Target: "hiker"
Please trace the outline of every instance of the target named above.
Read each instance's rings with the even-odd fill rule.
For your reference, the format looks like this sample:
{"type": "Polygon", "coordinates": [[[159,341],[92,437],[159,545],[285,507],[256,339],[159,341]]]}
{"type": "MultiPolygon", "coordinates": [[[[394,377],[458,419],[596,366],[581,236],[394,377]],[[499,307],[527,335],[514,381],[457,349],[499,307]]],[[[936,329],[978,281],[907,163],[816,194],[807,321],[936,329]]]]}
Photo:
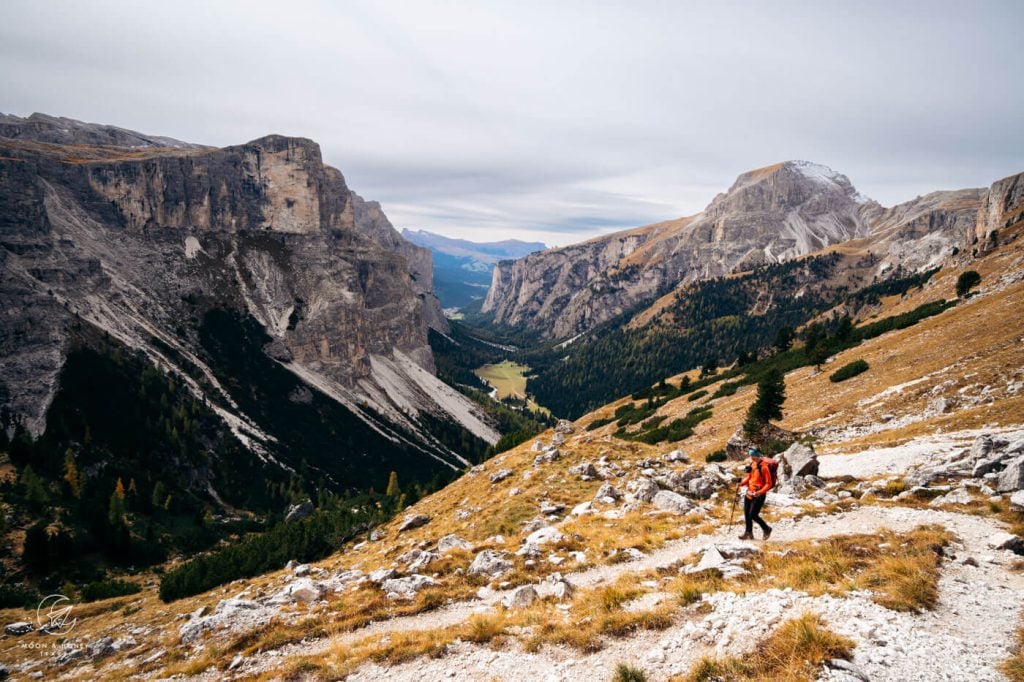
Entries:
{"type": "Polygon", "coordinates": [[[741,487],[746,486],[747,490],[744,501],[745,533],[739,537],[743,540],[753,539],[752,526],[755,521],[763,531],[763,539],[768,540],[773,530],[760,516],[768,491],[774,486],[775,474],[772,470],[769,463],[756,448],[751,448],[747,451],[750,458],[750,465],[746,468],[749,472],[739,485],[741,487]]]}

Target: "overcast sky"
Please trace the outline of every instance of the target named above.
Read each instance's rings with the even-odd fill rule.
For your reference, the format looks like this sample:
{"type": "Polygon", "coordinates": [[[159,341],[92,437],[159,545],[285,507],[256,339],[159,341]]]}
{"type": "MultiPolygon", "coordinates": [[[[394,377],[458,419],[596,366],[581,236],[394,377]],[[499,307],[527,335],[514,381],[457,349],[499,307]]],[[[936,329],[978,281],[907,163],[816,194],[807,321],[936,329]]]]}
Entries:
{"type": "Polygon", "coordinates": [[[479,240],[515,237],[562,245],[610,231],[698,212],[743,171],[787,159],[811,159],[847,174],[862,193],[890,205],[936,189],[982,186],[1024,169],[1024,2],[594,2],[525,1],[487,2],[191,2],[64,2],[3,0],[0,4],[0,112],[24,115],[39,111],[215,145],[238,144],[271,132],[310,137],[321,144],[326,162],[341,168],[353,190],[381,202],[394,225],[479,240]]]}

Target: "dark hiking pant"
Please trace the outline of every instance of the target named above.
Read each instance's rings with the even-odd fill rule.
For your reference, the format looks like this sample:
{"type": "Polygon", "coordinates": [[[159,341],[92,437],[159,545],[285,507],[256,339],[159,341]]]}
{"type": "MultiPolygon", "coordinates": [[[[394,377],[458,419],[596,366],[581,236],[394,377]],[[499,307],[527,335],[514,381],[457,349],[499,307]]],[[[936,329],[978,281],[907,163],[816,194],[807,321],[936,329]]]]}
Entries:
{"type": "Polygon", "coordinates": [[[765,495],[752,498],[744,497],[744,508],[745,530],[747,535],[752,534],[753,523],[756,522],[764,533],[771,529],[766,522],[761,518],[760,513],[766,499],[765,495]]]}

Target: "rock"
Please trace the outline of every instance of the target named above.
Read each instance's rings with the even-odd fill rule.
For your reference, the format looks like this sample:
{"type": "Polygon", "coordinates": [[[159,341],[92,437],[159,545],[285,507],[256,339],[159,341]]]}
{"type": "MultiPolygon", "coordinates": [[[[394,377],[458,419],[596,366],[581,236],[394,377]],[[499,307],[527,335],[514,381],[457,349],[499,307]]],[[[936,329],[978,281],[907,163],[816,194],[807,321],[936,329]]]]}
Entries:
{"type": "Polygon", "coordinates": [[[450,534],[441,538],[437,544],[437,551],[443,554],[456,549],[470,549],[471,545],[469,542],[454,534],[450,534]]]}
{"type": "Polygon", "coordinates": [[[973,503],[973,498],[967,490],[960,488],[932,500],[928,505],[932,507],[938,507],[945,504],[960,504],[964,505],[973,503]]]}
{"type": "Polygon", "coordinates": [[[385,538],[385,534],[382,530],[378,529],[373,529],[369,534],[368,538],[370,542],[377,542],[385,538]]]}
{"type": "Polygon", "coordinates": [[[700,499],[708,499],[716,491],[712,480],[706,477],[702,476],[689,481],[687,485],[687,492],[693,497],[700,499]]]}
{"type": "Polygon", "coordinates": [[[594,502],[602,502],[606,504],[613,504],[621,498],[621,493],[609,483],[605,482],[601,486],[595,495],[594,502]]]}
{"type": "Polygon", "coordinates": [[[90,659],[97,659],[112,655],[115,651],[112,638],[107,636],[90,643],[87,647],[87,654],[90,659]]]}
{"type": "Polygon", "coordinates": [[[421,590],[426,587],[431,587],[439,585],[438,581],[428,576],[418,574],[414,574],[409,576],[400,578],[392,578],[381,583],[381,590],[386,594],[389,599],[411,599],[421,590]]]}
{"type": "Polygon", "coordinates": [[[218,629],[240,624],[244,624],[250,622],[249,613],[258,616],[269,611],[256,601],[235,597],[220,601],[211,615],[202,615],[206,609],[197,609],[188,622],[179,627],[179,635],[182,643],[189,643],[198,639],[201,634],[208,630],[218,629]]]}
{"type": "Polygon", "coordinates": [[[517,588],[501,600],[504,607],[511,609],[520,609],[525,608],[533,604],[539,597],[537,590],[532,585],[525,585],[517,588]]]}
{"type": "Polygon", "coordinates": [[[555,432],[561,434],[569,434],[574,433],[575,429],[574,425],[567,420],[559,419],[555,427],[555,432]]]}
{"type": "Polygon", "coordinates": [[[393,568],[382,568],[372,572],[367,576],[367,580],[373,584],[380,584],[387,580],[398,577],[399,573],[393,568]]]}
{"type": "Polygon", "coordinates": [[[228,667],[228,670],[235,670],[241,665],[244,660],[244,656],[239,653],[234,656],[228,667]]]}
{"type": "Polygon", "coordinates": [[[588,462],[583,462],[568,469],[569,474],[580,478],[583,480],[593,480],[598,478],[598,472],[592,463],[588,462]]]}
{"type": "Polygon", "coordinates": [[[271,599],[271,603],[309,602],[317,600],[326,590],[322,585],[307,578],[300,578],[287,585],[271,599]]]}
{"type": "Polygon", "coordinates": [[[1009,501],[1012,508],[1018,511],[1024,511],[1024,490],[1020,490],[1015,492],[1010,496],[1009,501]]]}
{"type": "Polygon", "coordinates": [[[712,569],[721,569],[726,563],[726,559],[715,546],[711,546],[703,552],[700,560],[696,566],[690,567],[685,571],[688,573],[694,573],[712,569]]]}
{"type": "Polygon", "coordinates": [[[571,516],[580,516],[588,514],[594,513],[593,506],[591,502],[587,501],[574,506],[570,513],[571,516]]]}
{"type": "Polygon", "coordinates": [[[403,532],[423,526],[430,522],[430,517],[423,514],[416,514],[405,517],[399,527],[398,532],[403,532]]]}
{"type": "Polygon", "coordinates": [[[662,510],[683,514],[688,513],[693,510],[696,506],[692,501],[674,492],[666,490],[661,490],[653,497],[652,502],[655,507],[662,510]]]}
{"type": "Polygon", "coordinates": [[[810,448],[800,443],[794,443],[776,458],[779,462],[780,476],[784,480],[799,476],[817,475],[819,468],[819,463],[815,452],[810,448]]]}
{"type": "Polygon", "coordinates": [[[538,586],[538,594],[542,597],[551,597],[559,601],[564,601],[571,598],[575,590],[571,583],[564,579],[560,573],[553,573],[546,578],[545,581],[538,586]]]}
{"type": "Polygon", "coordinates": [[[508,497],[514,497],[520,494],[522,491],[520,488],[516,487],[513,488],[508,491],[508,497]]]}
{"type": "Polygon", "coordinates": [[[65,650],[61,654],[56,657],[55,662],[56,666],[64,666],[86,657],[86,652],[84,648],[74,648],[65,650]]]}
{"type": "Polygon", "coordinates": [[[651,479],[644,477],[640,477],[627,483],[626,489],[634,495],[636,499],[645,502],[651,502],[660,489],[651,479]]]}
{"type": "Polygon", "coordinates": [[[565,444],[565,435],[556,431],[552,438],[551,444],[554,446],[559,446],[565,444]]]}
{"type": "Polygon", "coordinates": [[[400,564],[406,565],[406,569],[411,572],[417,572],[425,567],[430,563],[440,558],[439,554],[434,552],[417,549],[414,549],[397,557],[396,561],[400,564]]]}
{"type": "Polygon", "coordinates": [[[539,452],[544,449],[544,445],[540,439],[533,440],[530,450],[534,452],[539,452]]]}
{"type": "Polygon", "coordinates": [[[311,500],[307,499],[298,504],[291,505],[287,508],[284,519],[286,523],[298,521],[308,517],[314,512],[314,507],[311,500]]]}
{"type": "Polygon", "coordinates": [[[540,512],[545,515],[559,514],[565,510],[565,504],[555,503],[547,501],[543,501],[540,507],[540,512]]]}
{"type": "Polygon", "coordinates": [[[4,627],[4,634],[12,636],[20,636],[28,633],[34,631],[34,626],[27,622],[15,622],[9,624],[4,627]]]}
{"type": "Polygon", "coordinates": [[[532,533],[524,540],[524,544],[540,546],[561,541],[564,537],[562,533],[552,526],[547,526],[537,530],[532,533]]]}
{"type": "Polygon", "coordinates": [[[671,451],[663,456],[665,461],[670,463],[675,462],[688,463],[690,458],[681,450],[677,449],[671,451]]]}
{"type": "Polygon", "coordinates": [[[468,570],[470,574],[496,577],[513,569],[513,563],[507,559],[505,553],[487,549],[482,551],[475,557],[468,570]]]}
{"type": "Polygon", "coordinates": [[[561,451],[554,447],[546,449],[543,453],[535,457],[533,464],[536,466],[546,463],[557,461],[561,458],[561,451]]]}
{"type": "Polygon", "coordinates": [[[999,532],[989,537],[986,544],[991,548],[1001,550],[1008,550],[1018,554],[1024,554],[1024,538],[1005,532],[999,532]]]}
{"type": "Polygon", "coordinates": [[[828,669],[840,671],[853,678],[862,682],[870,682],[869,676],[858,667],[851,662],[841,659],[832,659],[825,662],[828,669]]]}
{"type": "Polygon", "coordinates": [[[719,553],[727,559],[737,559],[746,558],[760,554],[761,550],[756,545],[741,541],[735,540],[733,541],[716,542],[713,546],[719,553]]]}
{"type": "Polygon", "coordinates": [[[305,577],[309,575],[311,570],[310,566],[306,564],[299,564],[292,567],[292,573],[297,577],[305,577]]]}
{"type": "Polygon", "coordinates": [[[509,469],[500,469],[492,474],[489,478],[491,485],[498,483],[511,477],[514,473],[509,469]]]}
{"type": "Polygon", "coordinates": [[[998,492],[1011,492],[1024,489],[1024,457],[1017,457],[1007,462],[1004,470],[999,474],[997,488],[998,492]]]}
{"type": "Polygon", "coordinates": [[[820,478],[816,475],[810,474],[812,475],[806,475],[802,477],[804,482],[808,485],[812,487],[820,489],[825,488],[827,484],[824,480],[820,478]]]}

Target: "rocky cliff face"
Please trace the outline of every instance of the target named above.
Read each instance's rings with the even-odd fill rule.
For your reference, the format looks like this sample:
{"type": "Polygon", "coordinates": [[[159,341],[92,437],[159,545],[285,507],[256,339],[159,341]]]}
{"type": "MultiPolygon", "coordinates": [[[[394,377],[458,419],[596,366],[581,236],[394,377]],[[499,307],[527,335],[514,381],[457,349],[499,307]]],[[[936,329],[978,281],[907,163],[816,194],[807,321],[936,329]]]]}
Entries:
{"type": "Polygon", "coordinates": [[[729,191],[716,197],[700,215],[619,233],[571,247],[535,254],[521,261],[500,264],[482,311],[493,312],[497,323],[527,325],[559,338],[582,332],[682,282],[721,275],[738,268],[792,258],[832,244],[869,234],[863,211],[873,204],[857,193],[847,178],[826,168],[804,162],[789,162],[741,174],[729,191]]]}
{"type": "Polygon", "coordinates": [[[561,249],[554,249],[497,265],[483,311],[492,313],[498,324],[525,326],[553,339],[575,336],[678,286],[748,268],[759,263],[784,261],[846,241],[879,257],[878,274],[932,267],[971,242],[976,231],[985,232],[1006,221],[1024,193],[1019,175],[1000,181],[989,191],[974,189],[934,193],[888,209],[860,195],[846,177],[820,165],[795,160],[742,174],[727,192],[716,197],[703,212],[694,216],[618,233],[561,249]]]}
{"type": "Polygon", "coordinates": [[[147,354],[158,366],[187,382],[195,394],[210,402],[240,440],[256,451],[268,450],[275,439],[241,409],[205,357],[199,335],[204,314],[218,308],[255,318],[269,338],[264,351],[310,387],[338,401],[395,442],[422,439],[426,452],[457,467],[465,462],[434,439],[423,420],[442,420],[492,443],[498,435],[471,404],[435,378],[427,334],[430,326],[445,330],[445,321],[431,287],[431,253],[402,240],[375,202],[366,202],[349,189],[340,171],[323,164],[318,146],[310,140],[272,136],[234,147],[159,146],[165,139],[89,125],[62,133],[34,118],[0,121],[0,145],[0,297],[5,317],[0,329],[0,400],[36,435],[41,431],[68,347],[71,326],[84,322],[147,354]],[[126,141],[151,140],[150,146],[109,146],[126,141]],[[102,140],[107,146],[82,146],[77,139],[102,140]]]}

